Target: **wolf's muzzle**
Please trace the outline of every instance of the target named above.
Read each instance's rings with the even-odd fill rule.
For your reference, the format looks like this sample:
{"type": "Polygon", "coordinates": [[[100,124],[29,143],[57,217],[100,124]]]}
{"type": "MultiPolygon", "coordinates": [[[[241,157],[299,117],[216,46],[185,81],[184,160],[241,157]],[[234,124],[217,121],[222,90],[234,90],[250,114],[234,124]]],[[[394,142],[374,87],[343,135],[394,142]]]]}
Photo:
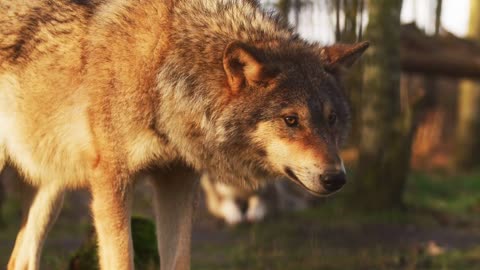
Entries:
{"type": "Polygon", "coordinates": [[[346,175],[344,172],[340,171],[338,172],[327,172],[320,176],[320,179],[325,189],[330,192],[333,192],[338,190],[344,186],[346,182],[346,175]]]}

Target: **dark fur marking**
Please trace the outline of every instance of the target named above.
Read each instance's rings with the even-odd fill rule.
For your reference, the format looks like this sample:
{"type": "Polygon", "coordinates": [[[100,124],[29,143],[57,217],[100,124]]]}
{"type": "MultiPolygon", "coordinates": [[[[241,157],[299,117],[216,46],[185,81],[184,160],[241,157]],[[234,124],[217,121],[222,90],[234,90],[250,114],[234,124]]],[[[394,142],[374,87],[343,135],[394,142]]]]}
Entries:
{"type": "Polygon", "coordinates": [[[267,156],[267,152],[263,149],[257,149],[257,152],[256,152],[259,157],[263,158],[267,156]]]}
{"type": "Polygon", "coordinates": [[[157,135],[162,142],[166,145],[170,143],[170,140],[166,134],[164,133],[157,132],[157,135]]]}
{"type": "Polygon", "coordinates": [[[91,6],[92,4],[93,3],[89,0],[70,0],[74,3],[78,5],[87,6],[91,6]]]}
{"type": "Polygon", "coordinates": [[[316,193],[306,187],[304,183],[302,183],[289,167],[285,167],[285,173],[297,184],[310,192],[316,193]]]}
{"type": "MultiPolygon", "coordinates": [[[[27,14],[20,19],[20,22],[24,21],[23,27],[19,30],[17,38],[14,44],[6,48],[12,50],[11,58],[13,62],[15,62],[23,58],[28,58],[32,52],[36,50],[38,44],[45,42],[49,42],[38,37],[39,28],[43,27],[53,35],[67,35],[73,32],[71,29],[57,29],[56,25],[64,24],[67,25],[76,19],[71,16],[64,18],[58,18],[53,16],[58,10],[63,8],[60,6],[54,4],[47,10],[43,9],[40,7],[35,7],[27,14]]],[[[55,48],[51,49],[55,51],[55,48]]]]}
{"type": "Polygon", "coordinates": [[[13,51],[12,58],[14,62],[24,54],[24,50],[27,45],[27,41],[35,41],[34,37],[37,30],[39,26],[38,13],[41,13],[42,10],[39,8],[34,8],[26,17],[28,20],[26,24],[20,29],[18,37],[13,47],[13,51]]]}
{"type": "Polygon", "coordinates": [[[189,123],[189,129],[188,136],[192,138],[201,138],[203,134],[202,130],[199,128],[197,124],[192,122],[193,123],[189,123]]]}

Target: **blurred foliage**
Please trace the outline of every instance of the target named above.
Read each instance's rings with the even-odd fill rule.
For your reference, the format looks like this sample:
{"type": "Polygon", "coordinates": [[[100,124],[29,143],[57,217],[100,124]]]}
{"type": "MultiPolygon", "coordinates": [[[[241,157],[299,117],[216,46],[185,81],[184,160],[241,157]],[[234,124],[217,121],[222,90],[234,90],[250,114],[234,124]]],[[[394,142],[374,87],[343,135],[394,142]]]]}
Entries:
{"type": "Polygon", "coordinates": [[[471,214],[476,214],[480,212],[480,172],[470,174],[450,176],[441,174],[434,176],[423,173],[418,173],[410,179],[405,197],[406,204],[413,207],[430,210],[465,218],[473,222],[476,217],[471,214]]]}
{"type": "MultiPolygon", "coordinates": [[[[131,222],[132,238],[133,239],[135,267],[140,270],[151,270],[159,268],[159,260],[155,232],[155,226],[153,222],[145,218],[133,217],[131,222]]],[[[96,235],[92,234],[89,238],[76,253],[71,260],[69,270],[95,270],[99,269],[99,265],[97,251],[96,235]]]]}

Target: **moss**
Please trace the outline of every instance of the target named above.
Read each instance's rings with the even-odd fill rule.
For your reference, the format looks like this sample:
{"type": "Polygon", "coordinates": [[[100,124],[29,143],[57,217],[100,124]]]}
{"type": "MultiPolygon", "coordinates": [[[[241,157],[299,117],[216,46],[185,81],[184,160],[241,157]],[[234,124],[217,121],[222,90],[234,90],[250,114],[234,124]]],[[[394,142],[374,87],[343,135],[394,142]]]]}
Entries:
{"type": "MultiPolygon", "coordinates": [[[[159,260],[155,232],[155,226],[152,221],[144,218],[134,217],[131,222],[133,243],[135,255],[135,263],[136,269],[142,270],[159,269],[159,260]]],[[[99,269],[98,257],[96,239],[96,234],[92,233],[88,239],[79,249],[74,255],[71,260],[69,270],[95,270],[99,269]]],[[[92,232],[94,231],[92,227],[92,232]]]]}
{"type": "Polygon", "coordinates": [[[144,218],[132,218],[132,232],[133,244],[135,252],[135,264],[137,269],[159,269],[159,261],[156,238],[155,230],[155,226],[152,221],[144,218]]]}

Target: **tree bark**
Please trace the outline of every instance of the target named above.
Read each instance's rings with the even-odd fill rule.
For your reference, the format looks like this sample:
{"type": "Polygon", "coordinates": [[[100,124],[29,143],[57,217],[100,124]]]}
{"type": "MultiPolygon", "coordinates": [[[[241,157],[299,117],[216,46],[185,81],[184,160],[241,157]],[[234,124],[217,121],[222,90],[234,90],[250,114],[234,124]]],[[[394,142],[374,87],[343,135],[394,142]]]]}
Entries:
{"type": "Polygon", "coordinates": [[[335,13],[336,17],[335,24],[335,39],[337,42],[339,41],[341,37],[340,22],[340,8],[341,10],[340,4],[340,0],[335,0],[335,13]]]}
{"type": "Polygon", "coordinates": [[[362,120],[358,167],[352,195],[357,206],[367,209],[388,209],[401,207],[403,190],[409,167],[412,123],[412,110],[400,111],[400,13],[402,4],[402,0],[371,0],[368,5],[369,17],[369,23],[366,30],[365,37],[372,45],[365,56],[364,79],[364,86],[361,100],[362,120]]]}
{"type": "Polygon", "coordinates": [[[341,36],[340,41],[347,42],[355,42],[357,38],[357,17],[359,5],[359,0],[343,0],[344,19],[344,27],[341,36]]]}
{"type": "MultiPolygon", "coordinates": [[[[349,98],[352,117],[352,122],[348,144],[349,145],[358,145],[359,141],[360,114],[361,100],[360,100],[363,82],[363,66],[361,61],[358,61],[349,71],[345,79],[345,88],[349,98]]],[[[361,14],[362,7],[359,0],[343,0],[344,22],[344,26],[341,30],[338,26],[338,20],[337,22],[338,32],[336,42],[345,43],[353,43],[358,41],[357,30],[358,26],[357,23],[358,15],[361,14]]],[[[337,8],[340,8],[340,1],[336,0],[337,8]]],[[[337,10],[337,17],[339,12],[337,10]]]]}
{"type": "Polygon", "coordinates": [[[437,0],[437,3],[435,11],[435,34],[436,36],[439,34],[441,23],[441,17],[443,5],[443,0],[437,0]]]}
{"type": "MultiPolygon", "coordinates": [[[[478,154],[480,150],[480,81],[465,81],[467,80],[461,82],[460,86],[459,101],[458,122],[456,138],[456,149],[455,164],[458,169],[469,169],[480,165],[480,155],[478,154]]],[[[480,42],[480,1],[476,0],[471,0],[470,13],[470,19],[468,37],[479,42],[480,42]]]]}
{"type": "Polygon", "coordinates": [[[279,12],[285,21],[288,22],[289,20],[289,14],[292,4],[291,0],[279,0],[277,3],[277,8],[279,11],[279,12]]]}

